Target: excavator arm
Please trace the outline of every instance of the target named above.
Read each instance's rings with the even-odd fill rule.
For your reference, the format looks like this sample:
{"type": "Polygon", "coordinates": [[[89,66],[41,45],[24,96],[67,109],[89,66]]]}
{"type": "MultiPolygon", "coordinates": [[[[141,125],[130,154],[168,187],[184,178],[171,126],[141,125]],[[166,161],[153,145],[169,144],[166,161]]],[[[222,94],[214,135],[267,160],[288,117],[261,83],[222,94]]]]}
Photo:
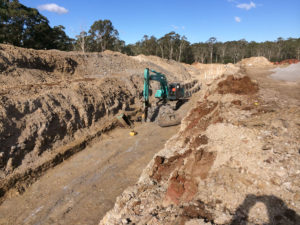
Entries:
{"type": "Polygon", "coordinates": [[[144,102],[144,116],[146,120],[147,116],[147,115],[149,103],[149,94],[150,82],[151,80],[156,81],[158,81],[160,84],[160,89],[157,90],[155,96],[156,98],[163,99],[163,100],[168,98],[169,91],[168,88],[168,83],[165,75],[160,73],[153,70],[151,70],[151,72],[154,74],[150,74],[150,70],[151,69],[147,68],[144,71],[144,88],[143,92],[144,102]]]}
{"type": "Polygon", "coordinates": [[[163,99],[167,99],[169,92],[168,87],[168,83],[166,78],[165,75],[160,73],[153,70],[151,70],[154,74],[150,74],[150,70],[149,68],[146,68],[144,71],[144,89],[143,94],[145,102],[145,104],[149,104],[149,94],[150,80],[157,81],[160,83],[160,89],[157,90],[155,96],[156,98],[163,99]]]}
{"type": "Polygon", "coordinates": [[[148,68],[147,67],[144,71],[144,89],[143,93],[144,101],[144,117],[145,121],[146,121],[148,114],[148,107],[150,107],[149,100],[149,95],[150,81],[155,81],[159,82],[160,86],[160,88],[156,91],[155,96],[157,98],[161,100],[162,100],[164,105],[168,102],[168,105],[175,111],[178,107],[178,103],[182,104],[180,100],[184,98],[184,89],[181,85],[180,83],[172,83],[168,84],[166,77],[164,74],[157,72],[148,68]]]}

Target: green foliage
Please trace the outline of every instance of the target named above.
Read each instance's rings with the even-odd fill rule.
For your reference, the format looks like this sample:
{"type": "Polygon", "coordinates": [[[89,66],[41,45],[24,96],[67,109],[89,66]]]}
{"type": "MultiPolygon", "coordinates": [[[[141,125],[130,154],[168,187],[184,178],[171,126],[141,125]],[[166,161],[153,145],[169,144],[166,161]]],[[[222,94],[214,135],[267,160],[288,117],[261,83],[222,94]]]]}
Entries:
{"type": "Polygon", "coordinates": [[[65,27],[61,25],[57,26],[54,26],[53,29],[52,35],[53,43],[56,47],[58,49],[66,51],[69,51],[73,49],[73,42],[74,40],[68,37],[64,31],[65,27]]]}
{"type": "Polygon", "coordinates": [[[118,32],[113,26],[111,21],[109,20],[99,20],[94,22],[89,31],[92,42],[91,43],[92,47],[92,51],[96,51],[101,52],[107,50],[107,49],[112,50],[114,49],[115,44],[121,44],[117,41],[118,39],[118,32]]]}
{"type": "Polygon", "coordinates": [[[22,4],[17,0],[0,0],[0,43],[5,43],[12,44],[16,46],[38,49],[49,49],[72,50],[72,40],[65,34],[63,26],[59,26],[52,28],[49,26],[49,22],[46,17],[40,14],[36,9],[27,7],[22,4]]]}
{"type": "Polygon", "coordinates": [[[118,31],[115,29],[110,20],[99,20],[94,22],[90,28],[88,33],[83,30],[77,37],[76,35],[76,40],[74,46],[75,50],[85,52],[89,51],[90,52],[101,52],[106,50],[110,50],[122,52],[126,52],[128,54],[132,54],[129,48],[125,46],[125,42],[119,39],[118,35],[119,35],[118,31]]]}
{"type": "Polygon", "coordinates": [[[184,35],[182,36],[172,31],[159,38],[152,36],[144,35],[142,39],[134,44],[130,44],[126,45],[124,41],[119,39],[119,34],[110,20],[98,20],[93,23],[88,32],[82,31],[74,40],[68,37],[65,32],[63,26],[50,27],[47,18],[40,14],[36,9],[27,7],[22,4],[17,0],[0,0],[0,43],[8,43],[16,46],[39,49],[58,49],[67,51],[74,50],[85,52],[101,52],[107,50],[119,51],[128,55],[136,55],[140,54],[149,55],[155,55],[170,60],[174,60],[187,63],[199,62],[204,63],[235,63],[244,58],[254,56],[263,56],[267,58],[271,61],[279,61],[293,58],[300,59],[300,38],[290,38],[286,40],[280,37],[275,42],[268,41],[260,43],[254,42],[248,42],[244,39],[236,41],[218,42],[216,37],[209,38],[208,41],[191,44],[184,35]]]}
{"type": "Polygon", "coordinates": [[[256,56],[263,56],[274,62],[294,58],[300,60],[300,38],[290,38],[286,40],[279,38],[275,42],[268,41],[260,43],[254,42],[248,42],[244,39],[236,41],[220,42],[214,37],[209,38],[208,41],[191,44],[187,41],[186,37],[178,34],[172,31],[158,39],[153,36],[150,37],[145,34],[141,41],[126,46],[126,54],[131,55],[136,55],[140,54],[149,55],[154,55],[169,59],[187,63],[199,62],[204,63],[235,63],[245,58],[256,56]]]}

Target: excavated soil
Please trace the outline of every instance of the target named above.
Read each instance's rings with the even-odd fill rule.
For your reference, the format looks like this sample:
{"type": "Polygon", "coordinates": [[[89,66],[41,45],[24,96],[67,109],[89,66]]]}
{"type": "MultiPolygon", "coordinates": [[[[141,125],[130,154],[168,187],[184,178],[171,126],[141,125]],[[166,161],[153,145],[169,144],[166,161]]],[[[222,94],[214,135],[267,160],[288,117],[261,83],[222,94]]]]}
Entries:
{"type": "Polygon", "coordinates": [[[241,78],[235,78],[231,75],[226,78],[227,79],[218,83],[218,93],[221,94],[226,94],[230,93],[235,94],[253,94],[258,92],[258,86],[256,83],[252,82],[250,78],[246,76],[241,78]]]}
{"type": "MultiPolygon", "coordinates": [[[[118,197],[114,207],[101,221],[100,225],[115,224],[184,224],[188,225],[237,224],[300,224],[300,191],[299,187],[300,159],[299,151],[300,143],[300,102],[299,83],[283,82],[269,78],[271,73],[269,64],[263,68],[261,64],[241,66],[240,74],[228,75],[213,81],[208,81],[201,91],[197,96],[198,102],[182,122],[180,131],[167,142],[164,149],[157,153],[153,159],[144,170],[137,184],[127,189],[118,197]]],[[[251,58],[250,62],[256,61],[251,58]]]]}
{"type": "Polygon", "coordinates": [[[237,63],[239,65],[243,67],[272,67],[273,64],[266,58],[264,57],[249,57],[251,58],[246,58],[237,63]]]}
{"type": "Polygon", "coordinates": [[[275,67],[263,57],[245,59],[236,65],[206,65],[200,64],[188,65],[151,56],[130,57],[116,52],[93,53],[85,54],[76,52],[42,51],[18,48],[7,45],[0,45],[0,200],[0,224],[95,224],[101,219],[100,224],[188,224],[300,224],[300,188],[299,178],[300,114],[299,83],[269,79],[270,69],[275,67]],[[122,112],[135,116],[142,106],[143,71],[146,67],[165,73],[169,81],[183,82],[191,95],[190,100],[178,110],[178,116],[183,119],[180,127],[159,128],[155,123],[134,124],[138,136],[129,137],[129,128],[117,128],[125,125],[116,120],[116,115],[122,112]],[[142,169],[153,158],[141,174],[142,169]]]}
{"type": "Polygon", "coordinates": [[[82,150],[95,138],[99,137],[104,133],[121,125],[116,119],[116,115],[121,112],[127,112],[131,113],[140,110],[142,105],[143,71],[146,67],[165,73],[170,82],[174,81],[181,82],[191,87],[191,92],[200,91],[196,82],[184,65],[176,62],[157,58],[145,57],[142,61],[136,57],[131,57],[115,52],[108,51],[101,53],[91,53],[85,54],[77,52],[64,52],[53,50],[48,51],[18,48],[10,45],[0,44],[0,51],[0,181],[0,203],[11,188],[16,188],[18,193],[22,193],[46,171],[62,162],[77,152],[82,150]]]}

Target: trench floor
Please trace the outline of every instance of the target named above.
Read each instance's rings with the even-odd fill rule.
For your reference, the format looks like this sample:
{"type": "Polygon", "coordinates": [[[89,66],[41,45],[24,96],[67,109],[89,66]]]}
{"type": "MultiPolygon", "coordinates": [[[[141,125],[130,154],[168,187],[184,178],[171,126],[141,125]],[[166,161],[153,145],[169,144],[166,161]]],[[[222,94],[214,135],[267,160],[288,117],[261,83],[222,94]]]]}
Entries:
{"type": "Polygon", "coordinates": [[[136,183],[142,171],[157,152],[163,148],[166,141],[178,131],[179,126],[168,127],[162,128],[153,123],[144,123],[136,126],[137,135],[132,138],[129,134],[130,130],[118,128],[104,135],[85,149],[59,165],[49,170],[23,194],[10,197],[6,199],[0,207],[0,224],[31,224],[36,225],[43,224],[83,224],[87,225],[92,224],[98,224],[100,220],[105,214],[109,210],[113,207],[116,197],[122,193],[125,188],[136,183]]]}

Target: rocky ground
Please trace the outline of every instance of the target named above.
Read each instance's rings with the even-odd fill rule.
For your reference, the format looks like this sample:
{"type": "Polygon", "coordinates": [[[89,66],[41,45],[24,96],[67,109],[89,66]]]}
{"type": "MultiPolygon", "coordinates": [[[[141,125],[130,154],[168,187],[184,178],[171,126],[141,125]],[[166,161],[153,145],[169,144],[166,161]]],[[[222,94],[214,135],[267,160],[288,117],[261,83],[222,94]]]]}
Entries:
{"type": "MultiPolygon", "coordinates": [[[[267,62],[255,58],[245,60],[239,63],[240,69],[234,76],[224,75],[206,83],[198,97],[198,103],[189,113],[182,123],[180,131],[167,142],[164,149],[157,154],[143,172],[137,184],[125,190],[122,195],[118,197],[113,209],[101,220],[100,224],[185,224],[189,225],[210,224],[300,224],[300,120],[300,83],[274,80],[269,77],[272,66],[267,62]]],[[[199,76],[204,74],[199,72],[199,76]]]]}

